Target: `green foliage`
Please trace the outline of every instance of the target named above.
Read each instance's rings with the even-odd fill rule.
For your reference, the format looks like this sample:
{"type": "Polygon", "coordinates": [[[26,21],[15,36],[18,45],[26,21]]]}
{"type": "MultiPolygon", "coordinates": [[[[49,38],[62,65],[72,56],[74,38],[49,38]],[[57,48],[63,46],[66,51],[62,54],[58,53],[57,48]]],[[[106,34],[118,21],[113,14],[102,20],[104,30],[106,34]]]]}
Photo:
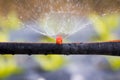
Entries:
{"type": "Polygon", "coordinates": [[[119,24],[119,15],[116,14],[110,15],[101,16],[96,14],[92,14],[90,17],[90,19],[93,23],[95,31],[98,33],[99,37],[100,40],[103,41],[114,39],[116,38],[115,35],[114,36],[111,32],[117,28],[119,24]]]}
{"type": "Polygon", "coordinates": [[[43,36],[40,40],[40,42],[49,43],[55,43],[56,41],[56,39],[54,38],[49,37],[45,36],[43,36]]]}
{"type": "Polygon", "coordinates": [[[18,18],[17,14],[13,11],[12,11],[10,12],[9,13],[9,14],[5,16],[1,15],[0,16],[0,42],[5,42],[9,41],[9,32],[13,30],[19,29],[21,24],[21,22],[18,18]]]}
{"type": "Polygon", "coordinates": [[[0,28],[5,31],[8,32],[11,30],[15,30],[19,28],[20,28],[21,22],[18,18],[17,14],[13,11],[12,11],[6,16],[4,16],[0,15],[0,28]]]}
{"type": "Polygon", "coordinates": [[[114,56],[108,56],[106,57],[111,67],[114,71],[120,70],[120,57],[116,57],[118,56],[114,57],[116,56],[112,57],[114,56]]]}
{"type": "Polygon", "coordinates": [[[57,70],[63,66],[64,61],[64,57],[60,55],[48,54],[50,55],[36,55],[35,57],[37,61],[40,65],[43,70],[48,71],[53,71],[57,70]]]}
{"type": "Polygon", "coordinates": [[[0,42],[5,42],[9,41],[9,34],[5,32],[1,31],[0,32],[0,42]]]}
{"type": "Polygon", "coordinates": [[[0,78],[2,78],[7,77],[16,72],[17,69],[18,71],[18,67],[16,63],[13,55],[7,55],[9,54],[5,55],[0,55],[0,78]]]}

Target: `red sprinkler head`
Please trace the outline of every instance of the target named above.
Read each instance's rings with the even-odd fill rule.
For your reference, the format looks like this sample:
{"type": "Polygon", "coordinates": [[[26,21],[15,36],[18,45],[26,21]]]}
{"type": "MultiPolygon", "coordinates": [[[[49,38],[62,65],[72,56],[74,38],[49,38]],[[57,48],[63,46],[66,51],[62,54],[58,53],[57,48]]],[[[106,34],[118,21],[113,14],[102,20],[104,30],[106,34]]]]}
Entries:
{"type": "Polygon", "coordinates": [[[60,35],[56,37],[56,44],[60,44],[58,45],[62,44],[62,35],[61,37],[60,35]]]}

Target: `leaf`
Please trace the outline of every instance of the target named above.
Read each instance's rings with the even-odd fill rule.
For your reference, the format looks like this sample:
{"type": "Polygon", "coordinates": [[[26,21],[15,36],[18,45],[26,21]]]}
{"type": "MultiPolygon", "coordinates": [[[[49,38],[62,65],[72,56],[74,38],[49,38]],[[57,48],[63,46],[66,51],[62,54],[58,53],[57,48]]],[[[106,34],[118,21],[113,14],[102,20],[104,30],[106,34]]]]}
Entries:
{"type": "Polygon", "coordinates": [[[51,54],[47,55],[36,55],[35,58],[42,68],[47,71],[53,71],[58,69],[63,66],[64,62],[64,57],[60,55],[56,55],[51,54]]]}

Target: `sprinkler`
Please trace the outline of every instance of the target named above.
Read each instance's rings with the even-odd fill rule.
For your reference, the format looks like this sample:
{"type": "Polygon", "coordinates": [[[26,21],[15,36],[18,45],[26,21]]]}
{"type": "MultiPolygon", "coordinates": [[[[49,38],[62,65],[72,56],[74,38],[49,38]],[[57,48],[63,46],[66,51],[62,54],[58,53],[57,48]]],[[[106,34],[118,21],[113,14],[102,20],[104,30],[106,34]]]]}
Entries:
{"type": "Polygon", "coordinates": [[[56,44],[61,45],[62,43],[62,36],[58,35],[56,38],[56,44]]]}
{"type": "Polygon", "coordinates": [[[56,43],[28,43],[12,42],[0,42],[0,54],[4,53],[5,54],[11,54],[9,53],[16,54],[30,54],[28,55],[35,54],[67,54],[65,55],[73,54],[88,55],[105,55],[120,56],[120,42],[119,40],[113,41],[102,42],[98,42],[82,43],[62,43],[62,38],[61,36],[57,36],[56,41],[56,43]]]}

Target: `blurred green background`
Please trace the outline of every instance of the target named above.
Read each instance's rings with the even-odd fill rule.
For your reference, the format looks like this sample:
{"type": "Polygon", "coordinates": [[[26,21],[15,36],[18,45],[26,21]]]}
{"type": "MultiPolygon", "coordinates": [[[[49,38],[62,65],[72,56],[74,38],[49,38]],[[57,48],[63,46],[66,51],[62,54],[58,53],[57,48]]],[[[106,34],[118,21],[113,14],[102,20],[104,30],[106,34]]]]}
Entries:
{"type": "MultiPolygon", "coordinates": [[[[51,42],[55,43],[55,38],[52,38],[48,36],[43,35],[39,33],[40,30],[37,32],[33,30],[32,29],[40,26],[39,22],[39,18],[44,20],[43,15],[52,11],[59,13],[59,11],[67,12],[71,12],[78,13],[80,17],[81,16],[85,16],[86,21],[83,21],[84,24],[87,24],[89,22],[91,23],[81,30],[80,30],[74,34],[70,35],[69,37],[65,39],[63,38],[64,42],[85,42],[102,41],[119,40],[120,35],[120,17],[119,12],[120,6],[119,8],[120,1],[118,0],[105,0],[107,1],[101,0],[30,0],[32,1],[26,0],[0,0],[0,42],[46,42],[50,43],[51,42]]],[[[30,56],[26,55],[11,55],[5,54],[7,55],[0,55],[0,80],[100,80],[120,80],[120,60],[119,56],[114,57],[112,56],[94,56],[90,55],[90,56],[86,55],[80,56],[82,55],[71,55],[67,56],[63,55],[34,55],[30,56]]],[[[63,28],[66,32],[68,28],[67,29],[63,27],[63,28]]],[[[54,24],[57,22],[55,21],[52,23],[54,24]]],[[[68,26],[69,28],[69,24],[67,24],[68,26]]],[[[83,25],[78,25],[81,26],[83,25]]],[[[74,25],[73,28],[74,30],[74,25]]]]}

